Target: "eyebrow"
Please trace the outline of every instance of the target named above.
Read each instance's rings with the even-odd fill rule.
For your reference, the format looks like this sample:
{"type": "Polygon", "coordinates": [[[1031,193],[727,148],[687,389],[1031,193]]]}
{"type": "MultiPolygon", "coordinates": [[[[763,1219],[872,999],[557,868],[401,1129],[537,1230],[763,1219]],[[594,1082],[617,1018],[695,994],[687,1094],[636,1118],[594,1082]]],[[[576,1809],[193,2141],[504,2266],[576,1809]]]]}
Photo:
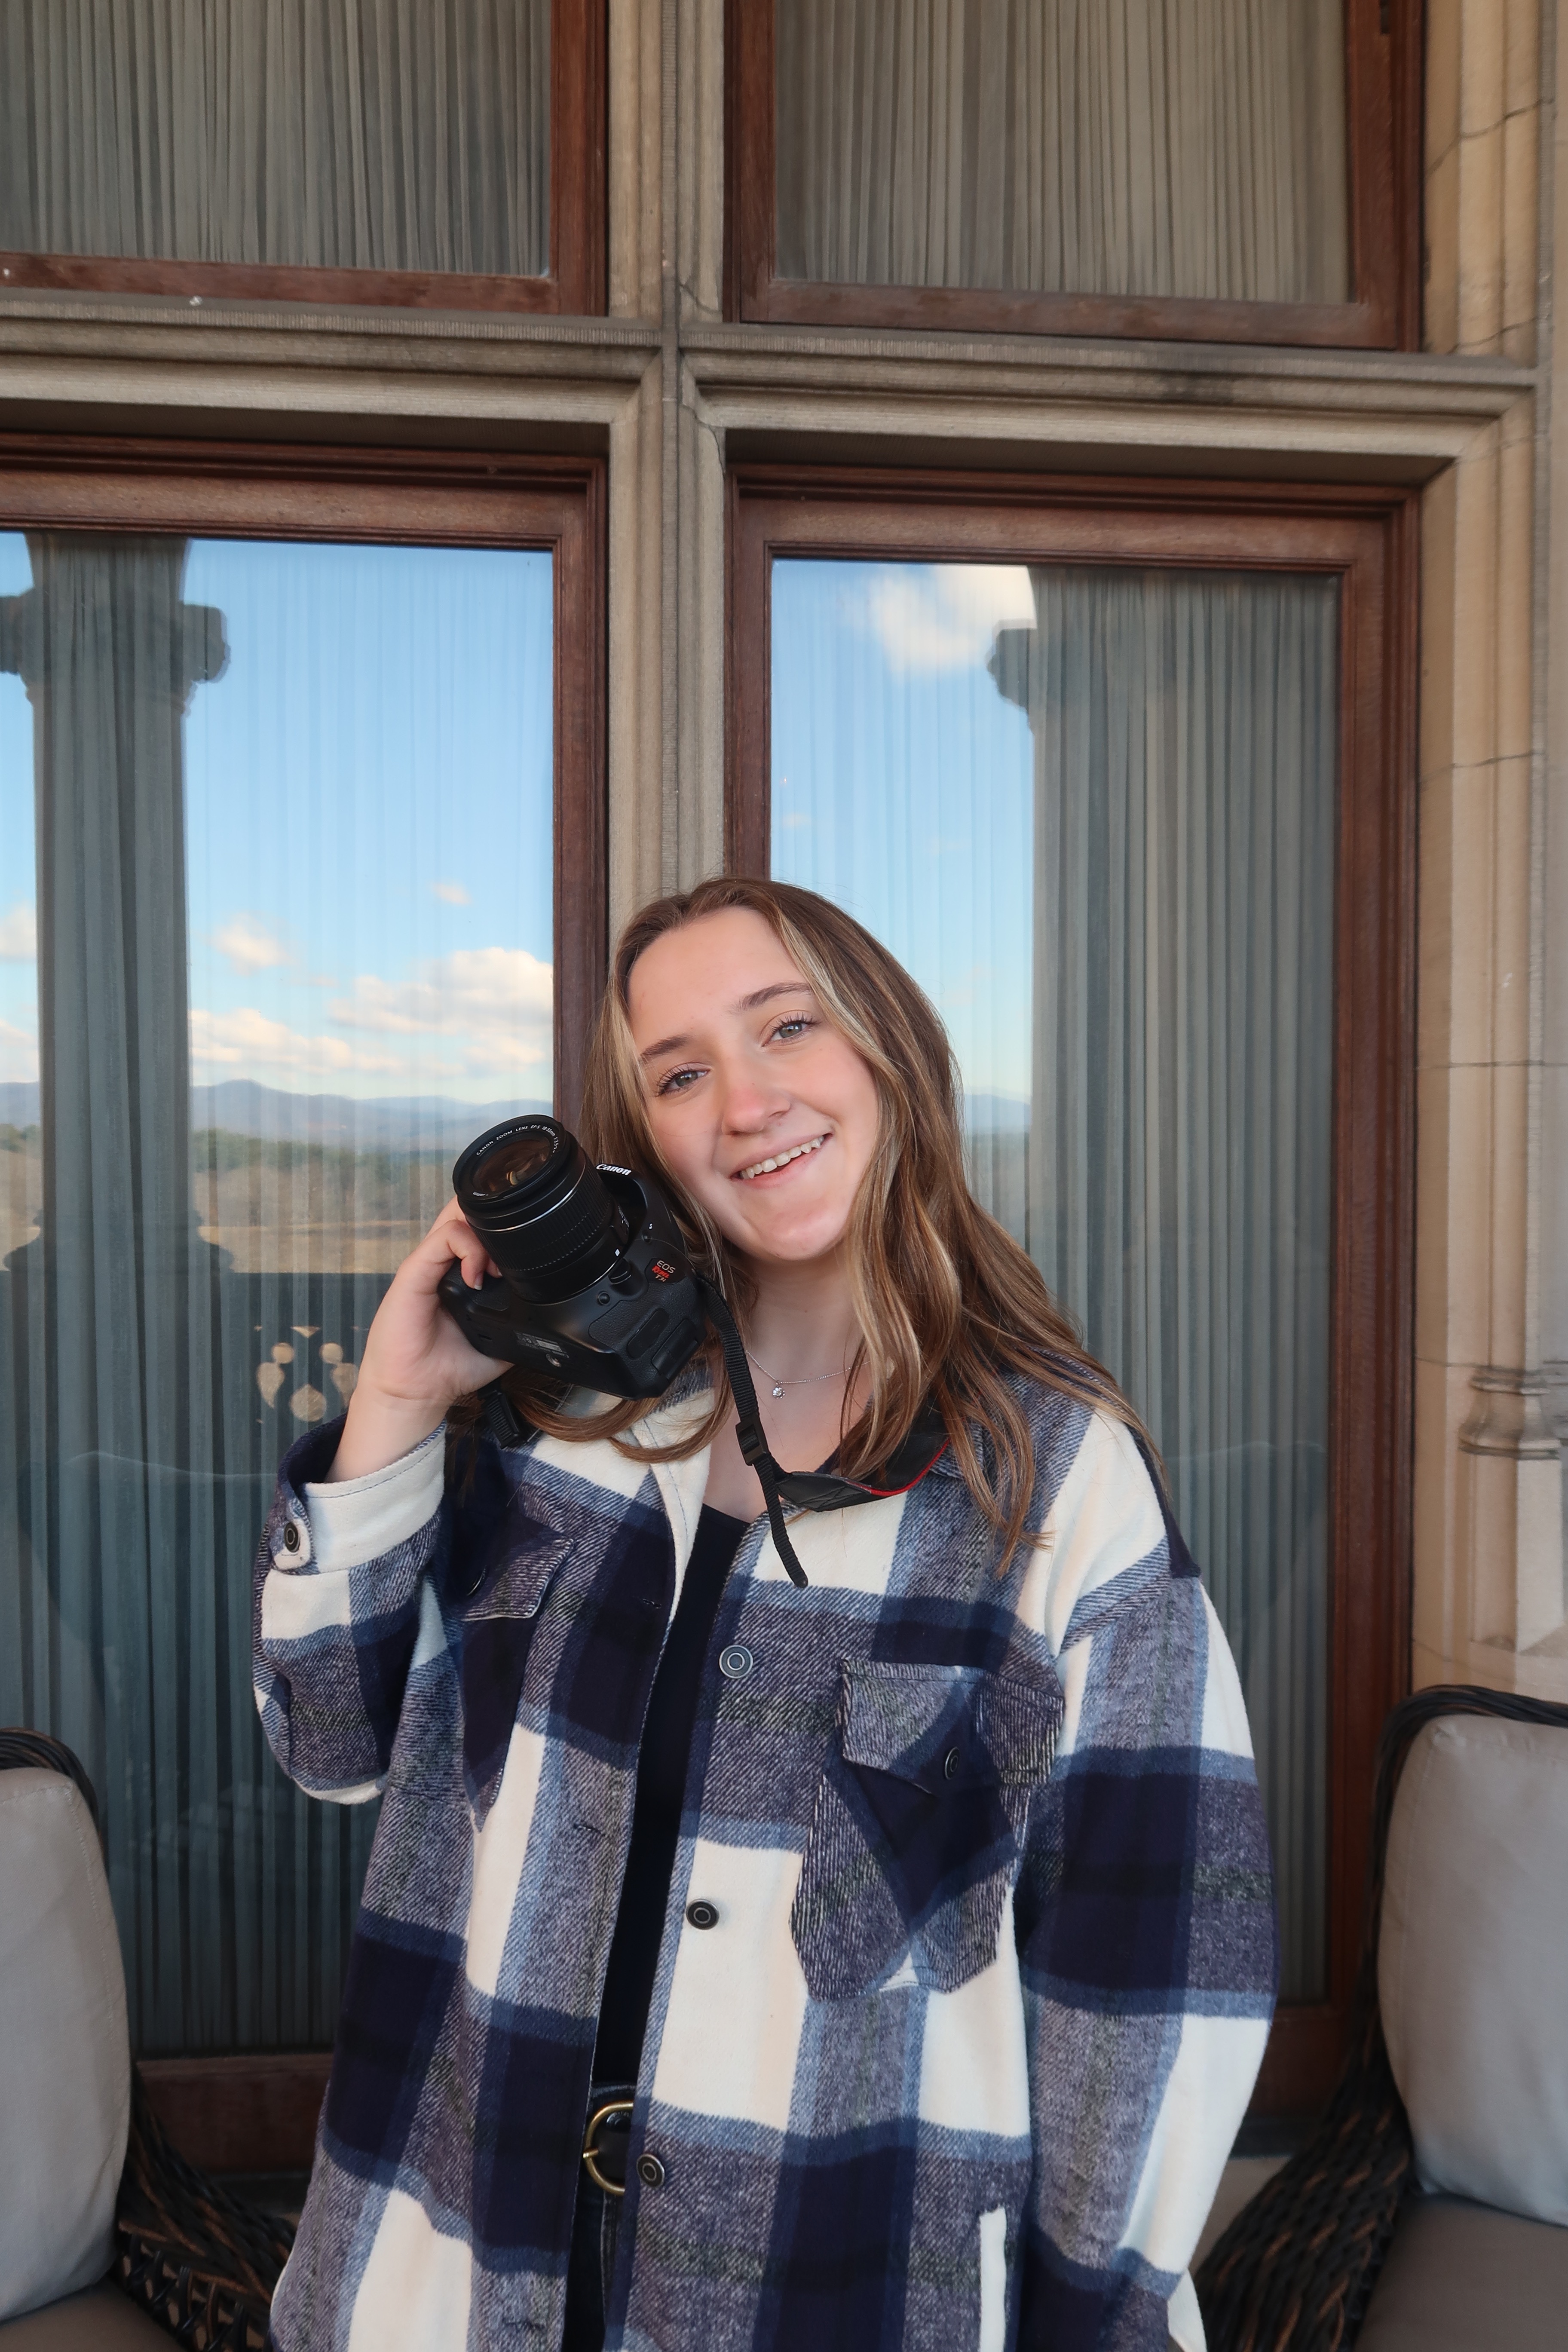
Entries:
{"type": "MultiPolygon", "coordinates": [[[[733,1014],[743,1013],[759,1008],[780,996],[813,992],[809,982],[802,979],[774,983],[748,994],[729,1009],[733,1014]]],[[[638,1059],[646,1065],[666,1053],[685,1048],[690,1041],[685,1034],[679,1034],[658,1041],[642,1052],[638,1059]]]]}

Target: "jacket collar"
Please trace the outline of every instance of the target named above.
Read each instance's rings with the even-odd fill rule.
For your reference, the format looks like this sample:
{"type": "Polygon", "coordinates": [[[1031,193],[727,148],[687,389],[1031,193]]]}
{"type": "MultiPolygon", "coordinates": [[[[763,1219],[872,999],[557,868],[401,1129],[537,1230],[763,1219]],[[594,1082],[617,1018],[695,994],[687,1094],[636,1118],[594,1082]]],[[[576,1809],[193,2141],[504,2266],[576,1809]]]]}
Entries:
{"type": "MultiPolygon", "coordinates": [[[[868,1501],[907,1494],[929,1474],[961,1479],[962,1473],[953,1458],[949,1433],[940,1412],[929,1398],[909,1434],[885,1463],[866,1476],[853,1481],[868,1501]]],[[[712,1386],[705,1366],[695,1364],[683,1372],[647,1414],[626,1433],[627,1441],[636,1444],[645,1438],[657,1446],[670,1443],[695,1427],[708,1409],[712,1386]]],[[[700,1461],[706,1469],[705,1454],[665,1466],[676,1471],[689,1470],[700,1461]]],[[[836,1458],[830,1458],[819,1475],[837,1476],[836,1458]]]]}

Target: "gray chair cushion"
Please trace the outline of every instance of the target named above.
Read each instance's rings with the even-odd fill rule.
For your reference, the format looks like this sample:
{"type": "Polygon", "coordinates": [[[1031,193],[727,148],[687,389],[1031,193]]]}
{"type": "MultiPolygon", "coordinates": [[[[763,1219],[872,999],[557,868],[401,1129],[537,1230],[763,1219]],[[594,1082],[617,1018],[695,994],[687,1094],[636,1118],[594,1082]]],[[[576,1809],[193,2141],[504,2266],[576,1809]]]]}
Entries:
{"type": "Polygon", "coordinates": [[[1421,2184],[1543,2221],[1568,2223],[1568,1728],[1452,1715],[1428,1725],[1412,1743],[1390,1822],[1379,1956],[1380,2000],[1392,2069],[1409,2116],[1421,2184]]]}
{"type": "Polygon", "coordinates": [[[97,1833],[83,1798],[70,1780],[47,1769],[0,1770],[0,2320],[26,2313],[104,2277],[112,2257],[114,2209],[129,2128],[131,2071],[122,1965],[97,1833]]]}
{"type": "Polygon", "coordinates": [[[1405,2207],[1356,2345],[1356,2352],[1562,2352],[1568,2340],[1568,2229],[1524,2219],[1454,2197],[1417,2196],[1405,2207]]]}

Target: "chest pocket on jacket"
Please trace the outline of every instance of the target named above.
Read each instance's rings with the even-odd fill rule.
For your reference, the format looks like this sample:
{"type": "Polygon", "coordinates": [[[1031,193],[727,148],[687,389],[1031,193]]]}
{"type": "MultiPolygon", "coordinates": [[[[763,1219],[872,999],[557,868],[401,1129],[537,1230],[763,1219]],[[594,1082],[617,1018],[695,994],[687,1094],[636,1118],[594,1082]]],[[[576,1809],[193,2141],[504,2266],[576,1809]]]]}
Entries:
{"type": "Polygon", "coordinates": [[[843,1662],[837,1738],[819,1788],[790,1924],[809,1990],[817,2000],[844,1999],[868,1990],[907,1957],[918,1981],[938,1990],[954,1990],[995,1958],[1005,1895],[1017,1866],[1030,1798],[1049,1771],[1064,1705],[1058,1688],[968,1668],[843,1662]]]}

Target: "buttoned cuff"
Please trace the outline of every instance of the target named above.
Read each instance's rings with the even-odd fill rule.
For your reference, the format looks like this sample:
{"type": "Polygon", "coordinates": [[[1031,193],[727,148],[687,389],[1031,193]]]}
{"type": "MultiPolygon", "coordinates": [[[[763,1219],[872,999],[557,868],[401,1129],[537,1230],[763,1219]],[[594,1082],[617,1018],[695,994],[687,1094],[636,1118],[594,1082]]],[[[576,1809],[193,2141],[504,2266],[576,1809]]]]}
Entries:
{"type": "Polygon", "coordinates": [[[328,1483],[306,1483],[300,1490],[307,1510],[313,1562],[318,1572],[352,1569],[373,1560],[406,1540],[426,1523],[439,1506],[444,1485],[446,1430],[443,1425],[395,1464],[359,1478],[328,1483]]]}

